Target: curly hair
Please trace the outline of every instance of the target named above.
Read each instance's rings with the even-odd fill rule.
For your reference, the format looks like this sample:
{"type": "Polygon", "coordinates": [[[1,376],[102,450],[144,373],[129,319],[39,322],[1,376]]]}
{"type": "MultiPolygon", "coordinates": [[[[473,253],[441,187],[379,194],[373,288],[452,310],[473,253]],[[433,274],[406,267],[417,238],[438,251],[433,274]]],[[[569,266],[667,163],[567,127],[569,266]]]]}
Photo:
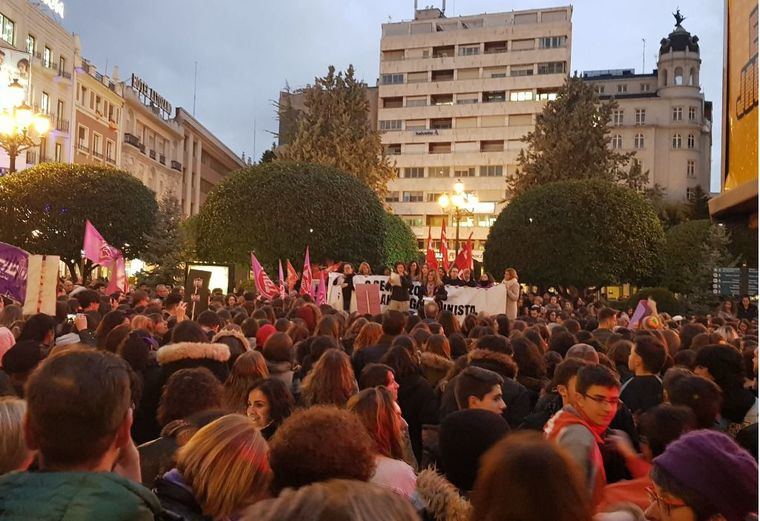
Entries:
{"type": "Polygon", "coordinates": [[[225,408],[231,412],[245,415],[247,406],[248,391],[252,385],[261,379],[269,376],[269,373],[264,356],[259,351],[248,351],[239,356],[235,362],[226,381],[225,381],[222,401],[225,408]]]}
{"type": "Polygon", "coordinates": [[[272,486],[275,494],[288,487],[298,488],[312,483],[326,481],[330,479],[351,479],[361,481],[368,481],[374,473],[375,465],[373,442],[366,429],[354,413],[329,406],[317,406],[307,409],[296,411],[281,425],[270,441],[269,461],[274,475],[272,486]]]}
{"type": "Polygon", "coordinates": [[[223,389],[222,385],[212,372],[206,368],[199,367],[190,369],[181,369],[172,374],[163,389],[157,413],[157,419],[160,425],[164,426],[174,420],[184,418],[197,412],[221,407],[223,389]]]}
{"type": "Polygon", "coordinates": [[[335,405],[340,407],[344,406],[350,397],[358,391],[350,359],[345,353],[336,349],[328,349],[318,360],[311,371],[304,379],[302,389],[302,396],[307,406],[318,405],[335,405]]]}

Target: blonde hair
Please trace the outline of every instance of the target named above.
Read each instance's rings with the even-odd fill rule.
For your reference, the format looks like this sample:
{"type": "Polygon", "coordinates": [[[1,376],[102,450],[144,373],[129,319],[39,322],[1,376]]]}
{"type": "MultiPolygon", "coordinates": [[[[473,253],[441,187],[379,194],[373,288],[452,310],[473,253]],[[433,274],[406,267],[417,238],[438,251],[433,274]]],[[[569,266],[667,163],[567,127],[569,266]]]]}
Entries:
{"type": "Polygon", "coordinates": [[[250,418],[237,414],[231,414],[218,419],[199,430],[177,453],[177,468],[191,487],[204,513],[216,519],[226,517],[239,511],[266,496],[271,475],[268,459],[268,445],[250,418]]]}
{"type": "Polygon", "coordinates": [[[375,322],[369,322],[362,326],[353,343],[353,347],[354,353],[362,349],[363,348],[374,344],[383,336],[382,325],[375,322]]]}
{"type": "Polygon", "coordinates": [[[130,325],[132,329],[144,329],[149,331],[153,331],[154,327],[153,321],[148,317],[144,315],[135,315],[132,319],[130,325]]]}
{"type": "Polygon", "coordinates": [[[24,400],[14,397],[7,396],[0,398],[0,475],[16,470],[22,470],[23,463],[27,460],[30,453],[26,445],[23,432],[23,421],[27,406],[24,400]]]}

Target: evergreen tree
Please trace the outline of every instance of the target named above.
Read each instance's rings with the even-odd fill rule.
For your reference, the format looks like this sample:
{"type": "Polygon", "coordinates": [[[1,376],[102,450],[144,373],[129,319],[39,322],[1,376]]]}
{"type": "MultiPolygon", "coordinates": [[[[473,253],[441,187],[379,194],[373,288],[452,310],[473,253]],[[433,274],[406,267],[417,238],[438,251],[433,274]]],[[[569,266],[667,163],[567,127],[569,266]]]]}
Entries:
{"type": "Polygon", "coordinates": [[[612,111],[618,106],[614,100],[600,102],[591,85],[576,77],[568,78],[558,92],[556,99],[547,103],[542,113],[537,116],[535,129],[522,138],[526,146],[519,154],[517,173],[507,178],[508,188],[515,194],[522,193],[528,188],[556,181],[587,179],[600,179],[612,182],[619,180],[621,168],[628,163],[634,153],[619,153],[609,148],[608,126],[612,111]]]}
{"type": "Polygon", "coordinates": [[[709,219],[709,204],[710,197],[703,189],[701,185],[696,185],[694,188],[694,193],[693,197],[688,204],[688,211],[691,219],[709,219]]]}
{"type": "Polygon", "coordinates": [[[142,258],[151,269],[142,272],[138,275],[139,281],[154,285],[160,283],[175,284],[182,279],[183,271],[181,266],[185,253],[184,234],[182,230],[182,215],[180,205],[177,199],[172,196],[167,195],[160,201],[154,228],[149,232],[145,234],[146,246],[142,258]]]}
{"type": "Polygon", "coordinates": [[[273,141],[271,148],[264,151],[258,164],[268,163],[274,161],[276,158],[276,145],[273,141]]]}
{"type": "Polygon", "coordinates": [[[315,84],[304,89],[306,110],[300,118],[294,139],[277,152],[278,159],[319,164],[334,167],[357,177],[381,196],[385,194],[387,182],[394,176],[394,169],[384,154],[379,132],[372,130],[369,119],[369,103],[365,84],[355,80],[353,65],[344,72],[335,73],[335,66],[330,66],[326,77],[315,78],[315,84]]]}

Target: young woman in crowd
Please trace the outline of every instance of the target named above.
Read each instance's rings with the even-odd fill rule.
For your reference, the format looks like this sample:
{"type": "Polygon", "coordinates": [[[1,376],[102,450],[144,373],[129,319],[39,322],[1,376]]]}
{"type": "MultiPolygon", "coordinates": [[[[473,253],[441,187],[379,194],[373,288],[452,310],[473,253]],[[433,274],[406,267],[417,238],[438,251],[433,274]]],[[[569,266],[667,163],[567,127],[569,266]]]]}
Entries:
{"type": "Polygon", "coordinates": [[[246,413],[267,440],[271,438],[285,419],[289,417],[293,411],[295,404],[294,399],[290,391],[283,381],[275,378],[264,378],[256,381],[249,389],[247,396],[247,402],[246,413]]]}
{"type": "Polygon", "coordinates": [[[248,399],[249,391],[254,384],[258,381],[269,376],[269,371],[264,357],[259,351],[248,351],[237,358],[233,365],[229,376],[225,382],[222,403],[226,410],[232,413],[241,414],[245,414],[248,407],[248,399]]]}

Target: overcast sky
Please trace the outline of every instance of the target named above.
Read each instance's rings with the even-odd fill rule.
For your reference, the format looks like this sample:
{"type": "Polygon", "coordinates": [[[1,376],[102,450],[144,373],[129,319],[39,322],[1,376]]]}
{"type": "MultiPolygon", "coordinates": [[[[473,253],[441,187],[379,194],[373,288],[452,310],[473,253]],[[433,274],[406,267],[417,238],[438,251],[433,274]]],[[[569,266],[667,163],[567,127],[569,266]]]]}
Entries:
{"type": "MultiPolygon", "coordinates": [[[[342,69],[353,63],[359,77],[374,86],[378,75],[380,27],[383,22],[407,20],[413,18],[413,0],[67,0],[64,27],[81,36],[83,54],[103,72],[111,73],[114,65],[118,65],[123,79],[135,72],[174,105],[192,111],[194,64],[198,62],[196,117],[235,152],[254,153],[254,120],[256,125],[255,158],[271,145],[277,125],[273,104],[286,80],[293,88],[308,84],[331,64],[342,69]]],[[[574,5],[571,70],[634,68],[640,74],[642,66],[642,38],[646,39],[646,70],[654,69],[660,40],[673,29],[677,1],[647,0],[581,0],[574,5]]],[[[707,99],[714,102],[712,191],[719,190],[723,0],[692,0],[681,3],[685,29],[699,36],[702,62],[701,80],[707,99]]],[[[445,14],[452,16],[558,6],[569,2],[546,1],[448,0],[445,14]]],[[[440,0],[420,0],[420,5],[440,5],[440,0]]]]}

